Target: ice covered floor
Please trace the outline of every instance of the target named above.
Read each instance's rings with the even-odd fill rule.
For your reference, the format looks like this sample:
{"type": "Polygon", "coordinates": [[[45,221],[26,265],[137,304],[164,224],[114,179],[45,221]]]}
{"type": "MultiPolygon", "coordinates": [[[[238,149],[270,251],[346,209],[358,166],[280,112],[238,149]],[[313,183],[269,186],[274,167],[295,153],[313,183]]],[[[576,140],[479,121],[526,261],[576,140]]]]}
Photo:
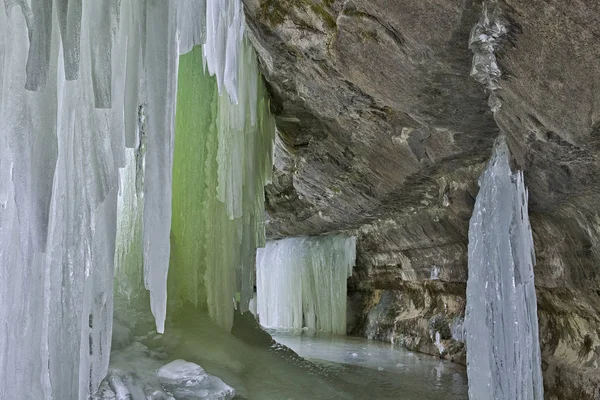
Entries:
{"type": "Polygon", "coordinates": [[[389,399],[418,400],[450,400],[467,399],[467,379],[464,367],[426,355],[414,353],[390,344],[359,338],[343,336],[296,336],[274,333],[273,338],[278,342],[287,346],[303,357],[324,368],[329,374],[342,380],[352,392],[351,399],[371,399],[384,400],[389,399]]]}
{"type": "Polygon", "coordinates": [[[276,336],[277,341],[289,346],[292,350],[273,341],[268,335],[256,331],[258,324],[234,325],[235,336],[225,332],[206,318],[191,312],[182,314],[175,322],[168,323],[163,336],[145,328],[152,326],[151,321],[142,328],[144,334],[120,332],[117,346],[112,352],[109,376],[100,387],[107,392],[98,394],[93,400],[213,400],[230,399],[229,386],[236,391],[236,399],[261,400],[438,400],[463,400],[467,398],[467,383],[464,368],[423,355],[414,354],[384,343],[346,337],[290,337],[276,336]],[[160,369],[177,359],[196,364],[203,369],[178,361],[169,370],[186,367],[181,379],[167,381],[160,369]],[[190,374],[194,376],[189,385],[187,381],[190,374]]]}

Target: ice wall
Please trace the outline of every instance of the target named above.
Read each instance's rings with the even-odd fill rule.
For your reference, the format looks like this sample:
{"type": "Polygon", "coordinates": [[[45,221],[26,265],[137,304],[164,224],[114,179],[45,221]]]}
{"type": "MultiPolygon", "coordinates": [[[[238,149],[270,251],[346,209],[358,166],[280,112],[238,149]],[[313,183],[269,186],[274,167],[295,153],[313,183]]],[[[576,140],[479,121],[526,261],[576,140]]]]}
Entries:
{"type": "Polygon", "coordinates": [[[107,370],[112,320],[113,264],[116,228],[117,172],[121,159],[119,140],[123,132],[111,129],[113,111],[106,107],[111,98],[110,88],[102,90],[98,87],[112,68],[110,59],[98,70],[99,56],[95,51],[111,32],[114,13],[107,12],[104,30],[90,22],[90,16],[97,11],[93,3],[59,3],[53,15],[51,2],[5,2],[6,8],[0,14],[1,91],[0,96],[2,150],[1,155],[3,172],[0,186],[6,194],[0,212],[0,299],[2,319],[0,330],[0,378],[0,398],[72,399],[86,398],[90,389],[98,384],[107,370]]]}
{"type": "Polygon", "coordinates": [[[346,315],[347,279],[351,276],[356,256],[354,237],[334,236],[308,237],[290,238],[267,243],[266,247],[257,250],[257,307],[260,324],[266,327],[298,331],[305,327],[312,331],[316,331],[342,334],[346,334],[346,315]]]}
{"type": "Polygon", "coordinates": [[[509,162],[510,153],[504,138],[500,138],[496,143],[492,157],[480,180],[480,189],[470,223],[468,252],[469,270],[465,324],[470,399],[523,400],[543,400],[543,388],[538,330],[537,309],[533,270],[535,261],[532,234],[528,216],[527,202],[528,198],[522,171],[512,173],[509,162]]]}
{"type": "MultiPolygon", "coordinates": [[[[240,1],[204,0],[59,1],[41,0],[8,0],[0,13],[0,319],[0,399],[86,399],[105,375],[108,366],[114,302],[120,310],[146,301],[148,295],[158,331],[163,331],[166,316],[167,280],[170,252],[172,170],[177,89],[178,55],[206,41],[207,64],[224,66],[213,71],[222,81],[229,103],[218,106],[225,110],[233,101],[243,105],[240,111],[221,112],[226,137],[214,139],[236,149],[230,154],[223,150],[215,171],[220,170],[213,197],[220,196],[229,219],[244,218],[262,225],[260,214],[245,213],[245,207],[261,208],[262,186],[238,177],[240,172],[259,164],[262,183],[267,179],[271,157],[250,159],[232,166],[226,163],[263,154],[250,149],[268,149],[267,137],[257,144],[238,138],[247,128],[246,119],[257,125],[264,124],[251,109],[257,90],[256,60],[251,69],[238,69],[239,60],[254,58],[253,52],[243,50],[243,14],[240,1]],[[236,198],[239,194],[258,199],[253,201],[236,198]],[[216,186],[226,188],[219,195],[216,186]]],[[[248,250],[264,239],[264,231],[244,228],[239,244],[248,250]]],[[[215,318],[225,320],[231,298],[221,294],[212,298],[215,318]]],[[[224,294],[233,280],[221,280],[218,262],[212,263],[213,277],[207,282],[223,285],[210,290],[224,294]]]]}
{"type": "Polygon", "coordinates": [[[235,81],[241,83],[236,89],[238,104],[232,104],[228,93],[218,94],[218,76],[210,77],[203,67],[203,50],[200,46],[180,58],[175,153],[173,176],[173,219],[171,233],[171,265],[169,275],[169,302],[173,311],[185,304],[191,304],[200,309],[207,309],[213,320],[226,329],[230,329],[233,321],[233,309],[236,292],[241,292],[240,305],[246,311],[252,294],[255,248],[265,244],[264,221],[264,185],[269,181],[272,168],[272,146],[274,134],[274,121],[270,114],[265,88],[258,70],[255,52],[247,40],[243,40],[238,50],[238,64],[235,81]]]}

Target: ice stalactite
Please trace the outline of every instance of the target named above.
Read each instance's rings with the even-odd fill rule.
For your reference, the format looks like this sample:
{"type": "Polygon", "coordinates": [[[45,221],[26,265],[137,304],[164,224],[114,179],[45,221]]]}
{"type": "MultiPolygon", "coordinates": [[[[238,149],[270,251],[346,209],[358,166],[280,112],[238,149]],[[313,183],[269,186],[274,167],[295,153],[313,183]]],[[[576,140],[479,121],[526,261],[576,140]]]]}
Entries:
{"type": "Polygon", "coordinates": [[[208,0],[206,10],[207,15],[206,24],[206,41],[203,47],[207,67],[210,74],[216,77],[218,88],[220,94],[226,90],[233,104],[238,104],[238,94],[239,76],[238,71],[240,51],[244,34],[244,14],[241,0],[208,0]]]}
{"type": "Polygon", "coordinates": [[[145,70],[147,117],[147,134],[148,140],[145,173],[143,226],[144,250],[144,283],[150,294],[151,309],[155,318],[157,331],[163,334],[166,315],[167,291],[167,279],[170,249],[171,197],[174,127],[178,61],[179,50],[177,44],[177,3],[172,1],[150,0],[147,5],[146,15],[145,70]]]}
{"type": "Polygon", "coordinates": [[[347,280],[351,275],[356,256],[356,242],[354,237],[333,236],[309,237],[290,238],[267,243],[265,248],[257,250],[257,306],[260,323],[266,327],[298,331],[304,328],[314,331],[341,334],[346,334],[346,314],[347,280]]]}
{"type": "MultiPolygon", "coordinates": [[[[176,18],[178,23],[177,40],[180,55],[204,41],[202,48],[191,50],[196,54],[182,57],[183,67],[179,69],[176,56],[171,56],[168,63],[157,59],[155,63],[168,72],[167,77],[177,77],[176,69],[187,75],[179,80],[183,95],[178,95],[172,80],[161,83],[153,98],[158,98],[165,93],[167,100],[158,103],[171,105],[173,96],[177,96],[179,121],[177,132],[181,162],[176,162],[179,171],[184,171],[186,162],[197,168],[199,159],[203,160],[205,168],[177,176],[180,182],[172,181],[168,166],[173,159],[173,148],[153,146],[160,151],[154,155],[151,139],[158,137],[157,132],[166,135],[157,142],[164,144],[174,137],[168,132],[175,117],[174,108],[160,109],[163,117],[159,121],[165,125],[153,133],[152,117],[148,118],[148,146],[145,193],[144,232],[144,262],[146,287],[150,290],[152,309],[159,333],[163,331],[166,311],[168,260],[170,256],[174,279],[182,284],[172,294],[173,304],[191,303],[196,306],[206,305],[212,318],[225,328],[231,327],[233,316],[233,299],[237,290],[241,292],[241,307],[246,309],[251,295],[251,274],[253,270],[254,249],[264,243],[264,185],[270,180],[274,121],[270,116],[254,50],[244,36],[244,15],[241,1],[232,0],[179,0],[176,18]],[[171,192],[165,188],[175,187],[174,201],[179,201],[178,195],[196,199],[196,204],[173,204],[177,220],[171,225],[171,192]],[[205,186],[196,193],[183,185],[198,180],[205,186]],[[216,82],[218,96],[213,96],[210,87],[206,87],[211,75],[216,82]],[[199,142],[195,148],[186,144],[185,140],[195,141],[199,135],[205,135],[206,142],[199,142]],[[204,258],[189,258],[200,246],[205,248],[204,258]],[[203,241],[192,243],[190,238],[202,236],[203,241]],[[164,165],[166,168],[152,169],[151,165],[164,165]],[[171,256],[170,243],[177,247],[171,256]],[[198,18],[189,18],[192,13],[200,14],[198,18]],[[192,225],[180,220],[195,221],[192,225]]],[[[168,40],[159,48],[174,49],[173,32],[169,31],[150,41],[151,33],[147,31],[147,43],[168,40]]],[[[148,115],[157,115],[150,101],[148,115]]],[[[146,48],[146,60],[151,52],[146,48]]]]}
{"type": "Polygon", "coordinates": [[[528,197],[521,170],[513,174],[509,162],[510,153],[504,138],[500,138],[496,143],[492,157],[480,180],[480,187],[469,229],[469,274],[467,286],[467,305],[465,323],[470,400],[489,398],[501,400],[543,400],[543,388],[533,267],[535,262],[534,249],[527,204],[528,197]]]}

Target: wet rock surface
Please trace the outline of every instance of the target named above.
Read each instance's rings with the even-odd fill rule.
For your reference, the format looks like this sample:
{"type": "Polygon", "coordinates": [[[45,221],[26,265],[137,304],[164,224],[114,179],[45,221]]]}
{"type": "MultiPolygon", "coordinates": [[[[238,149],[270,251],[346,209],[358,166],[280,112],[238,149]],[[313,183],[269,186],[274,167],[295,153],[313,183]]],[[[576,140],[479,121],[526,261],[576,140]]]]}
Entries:
{"type": "MultiPolygon", "coordinates": [[[[481,1],[333,0],[295,1],[245,0],[247,21],[270,90],[278,128],[275,176],[267,191],[268,233],[271,238],[342,231],[357,234],[357,266],[349,284],[349,330],[384,340],[402,340],[409,348],[440,355],[430,323],[433,317],[447,321],[450,328],[463,311],[467,265],[466,256],[468,223],[477,191],[477,179],[489,156],[494,138],[501,132],[507,136],[517,167],[523,168],[530,193],[530,211],[537,257],[536,281],[546,397],[550,399],[600,399],[600,316],[600,45],[600,3],[593,0],[564,1],[506,0],[498,2],[509,31],[496,55],[502,75],[498,80],[501,108],[492,115],[484,87],[469,76],[472,56],[468,48],[469,34],[481,14],[481,1]]],[[[446,354],[465,352],[450,342],[445,344],[446,354]]]]}

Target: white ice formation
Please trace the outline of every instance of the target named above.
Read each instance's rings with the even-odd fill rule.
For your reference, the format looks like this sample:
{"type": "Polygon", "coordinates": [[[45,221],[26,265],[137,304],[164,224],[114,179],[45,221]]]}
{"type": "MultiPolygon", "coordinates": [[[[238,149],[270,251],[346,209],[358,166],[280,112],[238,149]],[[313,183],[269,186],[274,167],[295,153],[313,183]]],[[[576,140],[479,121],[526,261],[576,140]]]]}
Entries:
{"type": "MultiPolygon", "coordinates": [[[[0,321],[0,399],[87,399],[108,372],[113,309],[128,308],[129,304],[113,305],[113,301],[148,298],[158,332],[164,331],[167,307],[167,278],[171,253],[170,245],[176,105],[178,82],[179,54],[190,51],[195,44],[203,44],[207,68],[216,75],[228,104],[242,102],[240,92],[248,93],[242,113],[227,113],[219,124],[227,138],[217,137],[223,147],[239,139],[230,137],[241,130],[239,119],[247,115],[257,125],[257,96],[257,72],[246,81],[248,69],[257,71],[254,55],[243,36],[244,19],[240,0],[105,0],[8,0],[0,14],[0,321]],[[250,67],[240,68],[241,62],[250,60],[250,67]]],[[[257,209],[263,195],[256,190],[269,178],[264,167],[271,161],[268,135],[260,138],[260,148],[267,156],[257,161],[258,184],[242,191],[237,185],[248,184],[247,165],[231,165],[239,154],[218,147],[219,167],[214,192],[205,196],[220,199],[232,218],[244,216],[256,222],[245,243],[247,250],[264,239],[260,215],[243,213],[244,205],[257,209]],[[249,198],[241,201],[240,192],[249,198]]],[[[213,302],[227,302],[227,306],[214,305],[227,321],[232,299],[214,295],[213,302]]],[[[253,149],[252,130],[242,146],[253,149]]],[[[219,288],[215,292],[235,292],[235,288],[219,288]]],[[[223,285],[235,285],[235,278],[224,281],[223,285]]]]}
{"type": "Polygon", "coordinates": [[[307,327],[310,331],[346,334],[346,315],[347,279],[351,276],[356,256],[356,242],[354,237],[336,236],[300,237],[268,242],[265,248],[257,249],[257,308],[260,322],[264,327],[297,331],[307,327]]]}
{"type": "Polygon", "coordinates": [[[480,186],[469,228],[467,302],[465,324],[469,386],[469,398],[473,400],[487,399],[504,400],[543,400],[543,389],[537,315],[537,307],[533,268],[535,262],[534,249],[527,204],[528,198],[522,171],[512,173],[509,161],[510,153],[504,138],[499,138],[496,144],[491,160],[480,178],[480,186]]]}

